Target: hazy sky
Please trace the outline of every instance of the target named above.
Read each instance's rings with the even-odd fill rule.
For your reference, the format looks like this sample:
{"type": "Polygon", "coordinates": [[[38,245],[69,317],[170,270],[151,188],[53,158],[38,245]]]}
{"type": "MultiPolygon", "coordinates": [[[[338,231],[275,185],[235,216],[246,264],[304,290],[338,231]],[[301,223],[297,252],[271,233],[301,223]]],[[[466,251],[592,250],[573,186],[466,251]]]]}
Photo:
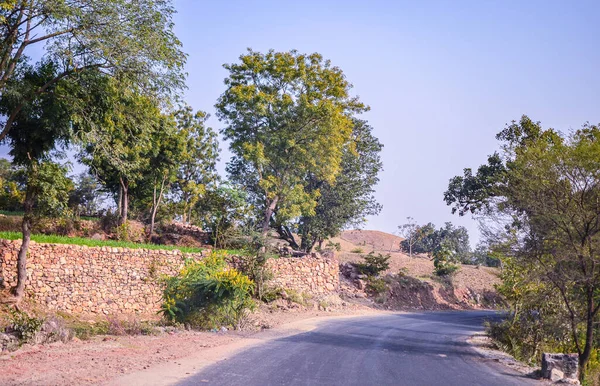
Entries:
{"type": "MultiPolygon", "coordinates": [[[[526,114],[548,126],[565,131],[578,127],[586,121],[600,122],[600,45],[600,7],[597,2],[527,1],[418,2],[414,1],[207,1],[177,0],[176,31],[189,55],[187,70],[189,74],[187,98],[194,108],[206,110],[214,115],[214,102],[224,89],[223,83],[226,73],[220,65],[236,61],[248,46],[256,50],[298,50],[305,53],[318,52],[341,68],[354,86],[354,91],[372,110],[365,115],[385,147],[383,153],[384,170],[376,194],[383,207],[381,215],[370,219],[366,227],[391,232],[410,215],[420,222],[432,221],[439,226],[448,220],[465,225],[475,234],[478,228],[472,220],[452,215],[442,199],[449,179],[467,167],[477,167],[498,147],[493,136],[508,122],[526,114]]],[[[222,125],[213,117],[210,122],[216,129],[222,125]]]]}
{"type": "MultiPolygon", "coordinates": [[[[372,110],[364,115],[385,147],[382,155],[384,168],[376,195],[384,210],[379,216],[368,220],[367,228],[392,232],[411,215],[420,223],[432,221],[439,226],[448,220],[464,225],[475,234],[478,228],[472,220],[451,215],[442,198],[449,179],[467,167],[477,167],[498,147],[493,136],[508,122],[525,114],[563,132],[587,122],[600,123],[600,79],[599,70],[600,3],[594,2],[540,1],[442,1],[438,2],[396,1],[211,1],[177,0],[176,32],[189,56],[187,65],[188,79],[187,101],[196,109],[211,113],[210,125],[217,129],[222,126],[214,116],[214,103],[224,89],[223,80],[227,75],[221,64],[234,62],[248,48],[264,51],[272,48],[279,51],[294,49],[305,53],[318,52],[341,68],[354,86],[354,91],[372,110]]],[[[223,151],[221,171],[230,154],[223,151]]]]}

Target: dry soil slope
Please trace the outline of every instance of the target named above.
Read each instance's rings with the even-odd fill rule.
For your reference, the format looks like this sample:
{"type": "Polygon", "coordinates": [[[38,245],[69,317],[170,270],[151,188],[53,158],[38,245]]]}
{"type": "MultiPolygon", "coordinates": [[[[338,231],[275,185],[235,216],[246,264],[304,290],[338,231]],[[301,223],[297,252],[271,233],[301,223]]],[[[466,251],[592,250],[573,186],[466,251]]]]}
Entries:
{"type": "MultiPolygon", "coordinates": [[[[337,255],[341,262],[353,262],[361,260],[361,253],[351,252],[361,248],[365,254],[372,251],[391,255],[389,272],[396,273],[401,269],[406,270],[408,275],[430,282],[432,278],[434,267],[433,262],[426,256],[416,256],[410,257],[400,251],[400,242],[404,239],[398,236],[380,231],[368,230],[350,230],[344,232],[338,237],[331,240],[340,244],[341,250],[337,255]]],[[[460,269],[453,279],[454,286],[469,288],[478,292],[495,291],[494,285],[500,282],[498,269],[487,267],[479,267],[467,265],[461,265],[460,269]]]]}

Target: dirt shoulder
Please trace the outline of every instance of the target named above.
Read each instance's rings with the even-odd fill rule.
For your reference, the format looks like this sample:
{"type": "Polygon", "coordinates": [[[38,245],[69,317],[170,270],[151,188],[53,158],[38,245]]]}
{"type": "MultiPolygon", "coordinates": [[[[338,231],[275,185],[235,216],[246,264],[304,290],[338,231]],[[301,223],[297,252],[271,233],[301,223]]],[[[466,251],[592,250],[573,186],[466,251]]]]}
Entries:
{"type": "Polygon", "coordinates": [[[131,385],[163,385],[172,384],[208,365],[224,359],[242,349],[270,340],[311,330],[320,322],[328,319],[375,315],[383,312],[365,308],[355,308],[329,312],[315,311],[279,312],[270,315],[269,319],[274,328],[258,332],[205,332],[183,331],[152,336],[99,336],[87,341],[74,341],[66,344],[58,343],[23,348],[8,355],[0,356],[0,383],[4,385],[69,385],[78,384],[131,385]]]}

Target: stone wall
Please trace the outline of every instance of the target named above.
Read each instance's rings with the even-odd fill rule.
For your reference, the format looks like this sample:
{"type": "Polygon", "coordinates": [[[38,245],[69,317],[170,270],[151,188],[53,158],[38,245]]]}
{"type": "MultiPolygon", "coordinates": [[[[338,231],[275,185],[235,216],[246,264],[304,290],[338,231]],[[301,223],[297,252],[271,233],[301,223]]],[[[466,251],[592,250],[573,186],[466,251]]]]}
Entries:
{"type": "MultiPolygon", "coordinates": [[[[43,244],[31,242],[27,262],[28,276],[26,293],[28,297],[51,309],[78,314],[114,315],[119,314],[139,314],[154,315],[160,309],[162,290],[159,278],[164,274],[173,276],[182,268],[185,258],[203,258],[201,253],[184,255],[179,251],[117,248],[109,247],[92,247],[58,244],[43,244]]],[[[292,288],[298,291],[319,294],[335,291],[339,288],[338,265],[337,260],[311,257],[304,258],[281,258],[268,261],[274,273],[273,284],[285,288],[292,288]]],[[[21,241],[0,240],[0,283],[9,288],[16,284],[16,260],[21,241]]]]}
{"type": "Polygon", "coordinates": [[[275,274],[271,284],[284,288],[291,288],[301,292],[308,292],[316,295],[331,292],[336,292],[339,288],[339,263],[334,259],[330,259],[306,256],[308,257],[290,258],[282,257],[278,259],[271,259],[268,262],[272,270],[275,274]]]}

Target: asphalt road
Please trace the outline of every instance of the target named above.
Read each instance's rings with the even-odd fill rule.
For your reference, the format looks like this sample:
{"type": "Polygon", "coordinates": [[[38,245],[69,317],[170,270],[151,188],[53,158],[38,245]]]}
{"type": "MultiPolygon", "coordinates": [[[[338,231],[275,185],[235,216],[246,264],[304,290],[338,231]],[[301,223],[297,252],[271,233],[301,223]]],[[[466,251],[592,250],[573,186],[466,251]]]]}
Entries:
{"type": "Polygon", "coordinates": [[[456,312],[432,312],[390,315],[331,321],[322,324],[315,330],[271,341],[249,349],[211,366],[183,381],[179,385],[233,385],[254,386],[277,385],[415,385],[482,385],[489,386],[530,385],[539,384],[495,362],[483,358],[464,341],[475,332],[481,330],[485,319],[499,317],[492,312],[480,311],[460,311],[456,312]]]}

